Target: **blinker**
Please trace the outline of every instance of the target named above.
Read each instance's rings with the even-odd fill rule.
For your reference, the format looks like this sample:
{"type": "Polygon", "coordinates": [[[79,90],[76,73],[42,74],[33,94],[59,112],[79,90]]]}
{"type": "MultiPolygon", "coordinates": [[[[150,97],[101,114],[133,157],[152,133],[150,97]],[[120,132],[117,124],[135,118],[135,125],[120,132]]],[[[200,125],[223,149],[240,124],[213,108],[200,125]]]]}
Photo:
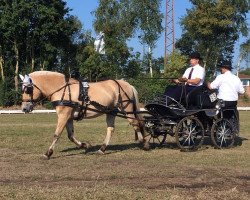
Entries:
{"type": "Polygon", "coordinates": [[[24,93],[31,95],[33,94],[33,86],[31,85],[27,86],[24,86],[24,93]]]}

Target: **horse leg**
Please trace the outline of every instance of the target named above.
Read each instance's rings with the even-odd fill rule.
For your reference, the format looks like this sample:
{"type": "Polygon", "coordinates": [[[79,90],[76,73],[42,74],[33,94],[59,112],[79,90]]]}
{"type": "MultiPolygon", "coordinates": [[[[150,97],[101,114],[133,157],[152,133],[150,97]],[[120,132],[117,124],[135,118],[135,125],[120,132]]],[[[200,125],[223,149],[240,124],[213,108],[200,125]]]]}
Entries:
{"type": "Polygon", "coordinates": [[[111,115],[108,115],[107,113],[106,117],[107,129],[107,133],[104,141],[101,147],[98,151],[97,153],[100,154],[104,154],[105,151],[110,141],[112,135],[114,131],[114,128],[115,116],[111,115]]]}
{"type": "Polygon", "coordinates": [[[52,143],[48,150],[44,155],[45,157],[49,159],[53,153],[54,148],[56,143],[60,137],[61,134],[67,122],[71,116],[72,108],[67,107],[63,107],[60,106],[56,107],[57,114],[58,116],[57,127],[54,134],[53,138],[52,143]]]}
{"type": "Polygon", "coordinates": [[[142,144],[143,144],[143,149],[148,150],[149,148],[149,142],[145,137],[144,132],[144,128],[143,123],[139,121],[139,119],[135,118],[137,117],[132,114],[128,114],[130,115],[127,115],[129,123],[132,125],[135,132],[135,140],[142,144]]]}
{"type": "Polygon", "coordinates": [[[69,119],[66,125],[66,127],[68,135],[69,140],[74,143],[80,148],[86,149],[90,147],[91,145],[87,143],[83,143],[77,140],[74,136],[74,132],[73,119],[71,119],[73,118],[69,119]]]}

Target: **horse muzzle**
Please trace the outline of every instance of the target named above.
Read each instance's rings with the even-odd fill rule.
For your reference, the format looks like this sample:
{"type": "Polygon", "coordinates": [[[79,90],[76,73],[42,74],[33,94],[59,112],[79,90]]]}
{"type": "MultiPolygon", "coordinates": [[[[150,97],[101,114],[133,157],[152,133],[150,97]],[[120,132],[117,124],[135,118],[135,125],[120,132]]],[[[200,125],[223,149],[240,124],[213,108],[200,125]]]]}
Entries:
{"type": "Polygon", "coordinates": [[[22,102],[22,106],[21,107],[23,112],[28,113],[32,111],[33,111],[34,106],[32,102],[22,102]]]}

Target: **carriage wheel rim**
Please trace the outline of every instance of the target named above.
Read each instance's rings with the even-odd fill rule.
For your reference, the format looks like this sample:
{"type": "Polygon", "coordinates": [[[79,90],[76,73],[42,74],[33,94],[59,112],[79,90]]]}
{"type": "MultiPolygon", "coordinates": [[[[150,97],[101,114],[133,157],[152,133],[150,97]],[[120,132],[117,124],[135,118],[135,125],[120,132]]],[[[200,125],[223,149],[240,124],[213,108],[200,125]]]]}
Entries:
{"type": "Polygon", "coordinates": [[[225,119],[219,119],[214,122],[214,123],[211,130],[211,138],[213,143],[215,147],[220,148],[229,148],[234,145],[235,134],[236,134],[232,125],[229,120],[225,119]]]}
{"type": "Polygon", "coordinates": [[[198,118],[189,116],[184,118],[177,124],[177,126],[175,134],[177,145],[182,149],[191,149],[198,148],[202,145],[204,138],[204,128],[201,122],[198,118]],[[182,131],[179,130],[181,129],[182,131]]]}

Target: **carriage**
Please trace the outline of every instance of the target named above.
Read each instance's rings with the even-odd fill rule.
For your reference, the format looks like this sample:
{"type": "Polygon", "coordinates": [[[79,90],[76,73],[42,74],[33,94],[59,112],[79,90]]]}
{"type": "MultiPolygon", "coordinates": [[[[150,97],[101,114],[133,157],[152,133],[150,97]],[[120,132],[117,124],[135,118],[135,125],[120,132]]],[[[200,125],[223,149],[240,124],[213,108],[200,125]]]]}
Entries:
{"type": "Polygon", "coordinates": [[[145,109],[147,110],[148,114],[144,116],[145,122],[145,128],[148,133],[149,140],[153,146],[163,146],[166,142],[167,135],[175,137],[176,143],[179,148],[183,150],[194,150],[199,148],[203,144],[205,137],[210,137],[215,148],[228,148],[232,147],[239,132],[239,116],[236,108],[225,108],[224,102],[217,99],[215,90],[211,91],[205,85],[197,87],[186,96],[179,101],[172,99],[172,103],[168,105],[166,104],[168,96],[161,96],[156,98],[152,101],[145,105],[145,109]]]}

